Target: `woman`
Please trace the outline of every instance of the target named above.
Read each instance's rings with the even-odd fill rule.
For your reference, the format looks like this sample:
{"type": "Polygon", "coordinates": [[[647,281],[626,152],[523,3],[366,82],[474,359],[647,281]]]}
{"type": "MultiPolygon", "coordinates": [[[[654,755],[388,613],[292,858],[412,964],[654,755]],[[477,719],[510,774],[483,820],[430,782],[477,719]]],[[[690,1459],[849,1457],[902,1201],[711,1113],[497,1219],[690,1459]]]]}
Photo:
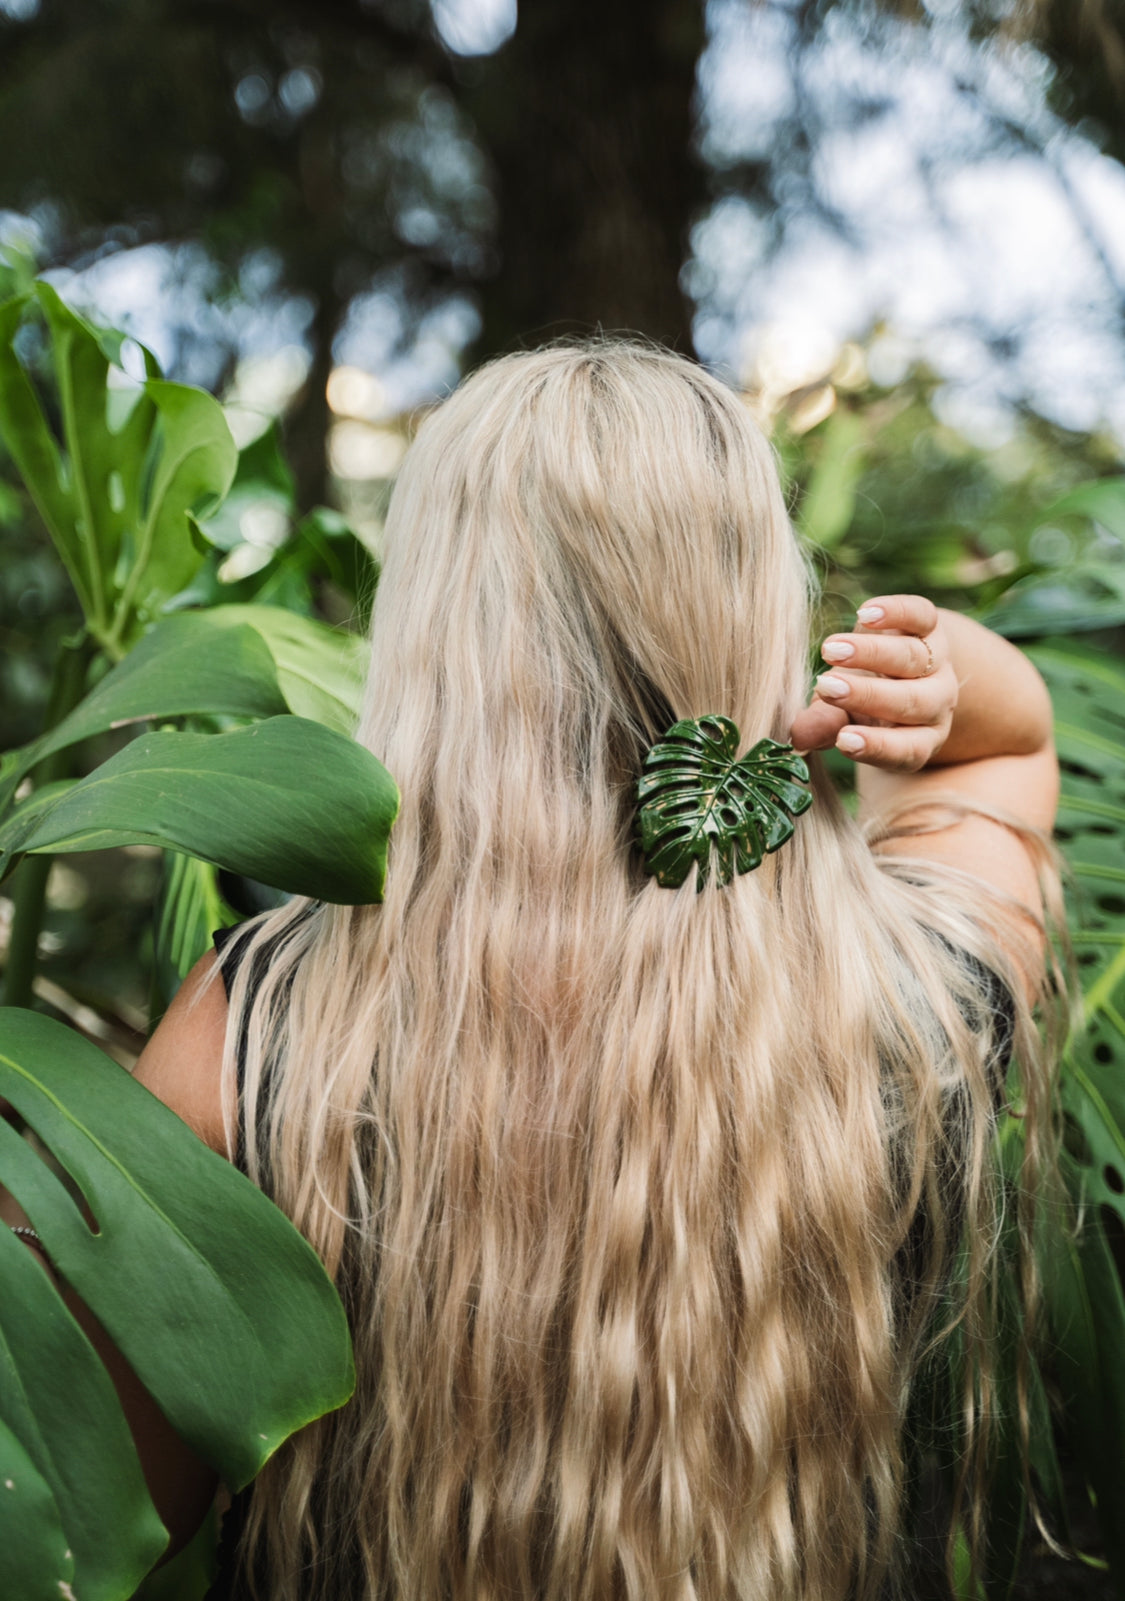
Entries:
{"type": "MultiPolygon", "coordinates": [[[[217,1149],[238,1157],[311,1239],[339,1284],[351,1317],[360,1383],[351,1405],[300,1436],[259,1481],[244,1545],[269,1597],[745,1598],[814,1601],[877,1593],[892,1570],[903,1478],[902,1424],[907,1386],[962,1228],[971,1246],[965,1330],[979,1345],[983,1279],[996,1222],[986,1154],[1013,1027],[1034,1156],[1045,1121],[1047,1067],[1029,1013],[1045,986],[1043,878],[1057,790],[1048,698],[1028,660],[997,636],[916,596],[882,597],[821,648],[829,667],[806,708],[809,576],[788,522],[770,450],[738,398],[693,364],[657,349],[603,342],[507,357],[476,373],[424,423],[396,484],[372,629],[373,661],[358,737],[386,763],[403,791],[383,906],[352,908],[294,902],[250,927],[222,957],[229,1004],[210,957],[199,964],[144,1055],[138,1074],[217,1149]],[[648,751],[676,721],[715,714],[734,720],[744,750],[766,735],[810,752],[834,744],[856,762],[863,836],[812,758],[813,806],[755,871],[667,888],[647,874],[635,842],[636,788],[648,751]]],[[[171,1511],[191,1504],[191,1478],[177,1465],[171,1511]]]]}

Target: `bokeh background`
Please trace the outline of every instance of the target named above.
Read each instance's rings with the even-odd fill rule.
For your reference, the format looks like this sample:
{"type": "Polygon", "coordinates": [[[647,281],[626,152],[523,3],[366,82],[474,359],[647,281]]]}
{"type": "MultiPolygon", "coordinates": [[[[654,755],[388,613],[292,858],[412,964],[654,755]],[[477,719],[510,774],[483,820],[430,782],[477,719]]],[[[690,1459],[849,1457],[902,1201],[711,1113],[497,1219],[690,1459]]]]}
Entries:
{"type": "MultiPolygon", "coordinates": [[[[487,355],[579,329],[635,330],[696,354],[744,392],[779,448],[797,522],[820,554],[829,623],[872,588],[914,586],[1028,634],[1081,623],[1112,649],[1125,613],[1125,567],[1114,525],[1050,513],[1068,489],[1118,472],[1125,442],[1125,5],[1106,0],[519,0],[382,0],[0,0],[0,243],[17,275],[43,271],[71,304],[150,347],[168,375],[218,393],[248,462],[207,598],[283,599],[346,626],[362,626],[388,490],[418,414],[487,355]]],[[[159,863],[140,847],[128,858],[73,858],[54,867],[43,976],[108,1016],[126,1054],[146,1021],[145,927],[159,863]]],[[[30,737],[41,725],[56,646],[79,622],[67,581],[13,472],[0,466],[0,749],[30,737]]]]}
{"type": "MultiPolygon", "coordinates": [[[[489,354],[592,328],[637,331],[696,355],[740,389],[776,442],[796,522],[818,555],[829,625],[873,590],[911,586],[983,617],[1017,638],[1076,628],[1113,653],[1125,637],[1125,490],[1112,500],[1125,449],[1125,6],[1113,0],[518,0],[0,0],[0,239],[10,286],[38,270],[91,319],[126,329],[174,378],[208,387],[222,398],[244,462],[202,598],[277,600],[347,628],[365,625],[388,490],[419,414],[489,354]],[[1081,487],[1103,480],[1096,516],[1082,510],[1081,487]]],[[[152,902],[159,889],[160,853],[141,847],[54,862],[37,994],[128,1063],[140,1048],[149,1014],[152,902]]],[[[43,723],[52,661],[80,617],[61,568],[14,473],[0,461],[0,749],[29,739],[43,723]]],[[[1025,1594],[1108,1596],[1096,1571],[1038,1567],[1025,1594]]],[[[11,905],[0,896],[0,959],[11,905]]],[[[254,887],[227,886],[249,911],[254,887]]]]}

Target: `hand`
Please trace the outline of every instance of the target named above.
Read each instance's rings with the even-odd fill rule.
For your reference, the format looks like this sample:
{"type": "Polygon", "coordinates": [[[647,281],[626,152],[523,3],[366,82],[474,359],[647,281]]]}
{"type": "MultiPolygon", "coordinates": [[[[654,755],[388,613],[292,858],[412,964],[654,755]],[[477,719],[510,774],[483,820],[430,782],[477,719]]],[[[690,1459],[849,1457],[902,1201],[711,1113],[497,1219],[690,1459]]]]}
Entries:
{"type": "Polygon", "coordinates": [[[797,750],[805,751],[836,747],[854,760],[892,771],[915,772],[932,762],[949,735],[960,688],[950,658],[950,644],[941,615],[930,599],[915,595],[897,595],[872,598],[858,610],[856,632],[829,636],[820,649],[829,670],[817,679],[813,702],[796,718],[789,738],[797,750]]]}

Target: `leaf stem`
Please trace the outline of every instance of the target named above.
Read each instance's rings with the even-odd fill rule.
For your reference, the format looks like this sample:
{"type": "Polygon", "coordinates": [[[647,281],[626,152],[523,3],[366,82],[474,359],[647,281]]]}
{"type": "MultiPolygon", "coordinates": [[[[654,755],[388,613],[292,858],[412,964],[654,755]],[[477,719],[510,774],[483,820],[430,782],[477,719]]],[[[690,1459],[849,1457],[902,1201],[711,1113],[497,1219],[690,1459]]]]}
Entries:
{"type": "MultiPolygon", "coordinates": [[[[159,446],[159,456],[152,464],[152,475],[147,485],[148,500],[134,559],[125,578],[113,612],[106,641],[106,648],[117,652],[116,660],[124,653],[122,644],[138,584],[150,561],[159,506],[156,494],[156,478],[167,443],[160,407],[156,407],[152,443],[159,446]]],[[[150,394],[149,386],[146,382],[145,393],[150,394]]]]}
{"type": "MultiPolygon", "coordinates": [[[[64,428],[74,485],[81,509],[82,526],[78,531],[86,551],[89,571],[91,607],[93,615],[90,619],[92,629],[101,635],[107,624],[105,587],[99,562],[100,552],[91,500],[79,444],[81,432],[75,409],[72,370],[68,360],[69,350],[60,349],[61,331],[54,327],[56,367],[64,428]]],[[[72,341],[71,336],[66,339],[68,347],[72,341]]]]}
{"type": "MultiPolygon", "coordinates": [[[[3,975],[2,1005],[27,1006],[31,1003],[38,952],[38,942],[46,905],[46,889],[53,857],[46,855],[28,855],[18,867],[13,884],[13,917],[7,959],[3,975]]],[[[91,641],[84,633],[75,641],[63,643],[55,668],[44,729],[54,728],[81,699],[93,650],[91,641]]],[[[66,776],[74,753],[68,748],[48,755],[33,772],[33,782],[38,786],[66,776]]]]}

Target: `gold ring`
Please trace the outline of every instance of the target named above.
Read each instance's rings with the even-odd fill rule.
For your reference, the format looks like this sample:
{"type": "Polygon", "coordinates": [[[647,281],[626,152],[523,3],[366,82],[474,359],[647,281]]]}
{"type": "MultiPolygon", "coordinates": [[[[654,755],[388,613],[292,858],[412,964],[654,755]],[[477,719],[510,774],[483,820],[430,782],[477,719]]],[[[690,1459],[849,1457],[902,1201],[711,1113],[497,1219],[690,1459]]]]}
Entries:
{"type": "Polygon", "coordinates": [[[928,664],[925,670],[920,676],[929,676],[935,671],[935,663],[931,647],[927,638],[920,638],[919,642],[923,644],[926,649],[928,658],[928,664]]]}

